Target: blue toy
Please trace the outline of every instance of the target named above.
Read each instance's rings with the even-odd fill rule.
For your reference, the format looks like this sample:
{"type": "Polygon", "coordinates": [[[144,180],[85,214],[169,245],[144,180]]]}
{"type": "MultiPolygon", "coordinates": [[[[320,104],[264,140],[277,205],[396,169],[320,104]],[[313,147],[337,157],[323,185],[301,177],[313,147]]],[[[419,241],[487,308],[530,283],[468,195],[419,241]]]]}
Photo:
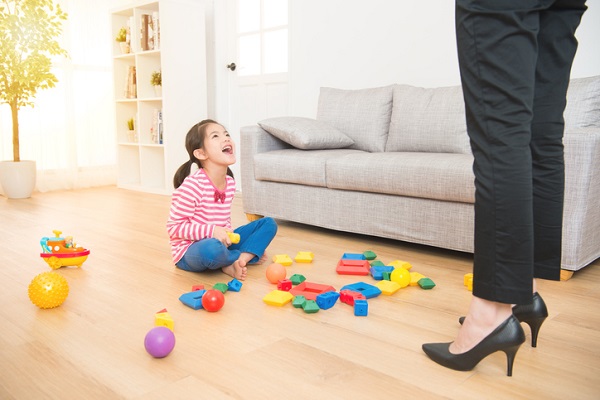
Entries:
{"type": "Polygon", "coordinates": [[[354,315],[357,316],[367,316],[368,314],[368,302],[365,300],[356,299],[354,303],[354,315]]]}
{"type": "Polygon", "coordinates": [[[377,287],[373,285],[363,282],[359,282],[342,287],[340,291],[347,290],[359,293],[363,295],[367,299],[379,296],[381,294],[381,290],[377,287]]]}
{"type": "Polygon", "coordinates": [[[334,306],[338,299],[339,299],[340,295],[338,292],[324,292],[326,293],[319,294],[316,298],[316,302],[317,304],[320,308],[325,310],[330,308],[334,306]]]}
{"type": "Polygon", "coordinates": [[[203,308],[202,303],[202,298],[206,291],[205,289],[190,292],[182,294],[179,299],[182,303],[196,310],[203,308]]]}
{"type": "Polygon", "coordinates": [[[376,280],[383,280],[384,278],[383,274],[386,272],[390,273],[394,270],[394,266],[373,266],[370,268],[371,276],[376,280]]]}

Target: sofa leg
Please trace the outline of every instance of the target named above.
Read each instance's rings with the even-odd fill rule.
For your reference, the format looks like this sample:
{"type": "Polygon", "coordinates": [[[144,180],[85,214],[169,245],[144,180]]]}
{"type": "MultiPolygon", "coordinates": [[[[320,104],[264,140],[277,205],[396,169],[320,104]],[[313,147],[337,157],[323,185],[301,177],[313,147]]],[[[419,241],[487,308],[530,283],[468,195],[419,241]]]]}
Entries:
{"type": "Polygon", "coordinates": [[[256,214],[246,213],[246,216],[249,222],[252,222],[262,218],[264,217],[261,215],[256,214]]]}
{"type": "Polygon", "coordinates": [[[574,273],[575,272],[571,270],[561,269],[560,278],[561,281],[565,281],[570,280],[574,273]]]}

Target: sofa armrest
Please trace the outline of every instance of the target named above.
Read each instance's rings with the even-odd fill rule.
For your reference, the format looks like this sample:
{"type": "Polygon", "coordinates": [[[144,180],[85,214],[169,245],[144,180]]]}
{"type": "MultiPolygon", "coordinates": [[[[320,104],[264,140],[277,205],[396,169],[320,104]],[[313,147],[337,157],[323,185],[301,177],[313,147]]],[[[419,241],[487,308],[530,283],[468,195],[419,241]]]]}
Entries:
{"type": "Polygon", "coordinates": [[[566,131],[563,139],[565,156],[565,197],[563,239],[572,243],[562,247],[568,252],[563,251],[563,268],[567,269],[576,270],[593,261],[600,256],[600,127],[587,127],[585,128],[572,128],[566,131]]]}
{"type": "Polygon", "coordinates": [[[241,175],[241,187],[244,211],[249,214],[255,214],[259,212],[255,205],[255,184],[254,161],[254,155],[260,153],[289,148],[293,147],[272,135],[257,125],[242,127],[240,131],[241,175]]]}

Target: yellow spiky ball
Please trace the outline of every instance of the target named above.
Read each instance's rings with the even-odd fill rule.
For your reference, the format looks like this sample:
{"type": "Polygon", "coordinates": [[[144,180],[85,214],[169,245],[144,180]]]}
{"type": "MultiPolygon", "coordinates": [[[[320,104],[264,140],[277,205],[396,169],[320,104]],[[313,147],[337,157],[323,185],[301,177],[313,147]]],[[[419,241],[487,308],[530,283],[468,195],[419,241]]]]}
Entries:
{"type": "Polygon", "coordinates": [[[69,288],[67,280],[57,272],[51,271],[47,272],[44,272],[36,276],[31,282],[28,289],[28,294],[32,303],[43,309],[47,309],[57,307],[61,305],[67,297],[69,292],[69,288]]]}

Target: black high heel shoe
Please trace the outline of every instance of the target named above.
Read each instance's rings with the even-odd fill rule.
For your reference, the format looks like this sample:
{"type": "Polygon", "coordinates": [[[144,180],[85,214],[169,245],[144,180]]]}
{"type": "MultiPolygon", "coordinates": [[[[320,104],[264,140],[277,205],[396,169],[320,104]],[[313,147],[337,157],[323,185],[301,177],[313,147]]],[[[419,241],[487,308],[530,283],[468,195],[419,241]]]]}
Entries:
{"type": "MultiPolygon", "coordinates": [[[[537,347],[537,342],[538,334],[542,324],[548,316],[548,311],[545,302],[537,291],[533,296],[532,303],[527,305],[517,305],[513,307],[513,315],[521,322],[527,323],[530,327],[532,335],[532,347],[537,347]]],[[[459,322],[462,326],[465,318],[464,316],[459,318],[459,322]]]]}
{"type": "Polygon", "coordinates": [[[422,349],[433,361],[445,367],[461,371],[467,371],[471,370],[484,358],[497,351],[503,351],[507,357],[507,376],[512,376],[513,363],[517,352],[520,346],[525,340],[525,334],[519,322],[513,314],[478,344],[470,350],[464,353],[458,354],[454,354],[449,351],[449,347],[451,343],[433,343],[423,344],[422,349]]]}

